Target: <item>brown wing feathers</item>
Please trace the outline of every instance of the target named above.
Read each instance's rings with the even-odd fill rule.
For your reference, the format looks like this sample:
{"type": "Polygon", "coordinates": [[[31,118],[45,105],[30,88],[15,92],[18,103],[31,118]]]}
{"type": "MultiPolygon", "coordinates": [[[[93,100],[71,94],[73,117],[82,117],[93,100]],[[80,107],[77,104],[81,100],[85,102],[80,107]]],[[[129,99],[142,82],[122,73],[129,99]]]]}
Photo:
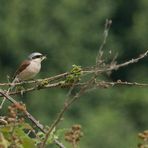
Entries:
{"type": "Polygon", "coordinates": [[[14,75],[14,78],[26,68],[30,63],[30,61],[26,60],[24,61],[23,61],[19,68],[17,70],[14,75]]]}

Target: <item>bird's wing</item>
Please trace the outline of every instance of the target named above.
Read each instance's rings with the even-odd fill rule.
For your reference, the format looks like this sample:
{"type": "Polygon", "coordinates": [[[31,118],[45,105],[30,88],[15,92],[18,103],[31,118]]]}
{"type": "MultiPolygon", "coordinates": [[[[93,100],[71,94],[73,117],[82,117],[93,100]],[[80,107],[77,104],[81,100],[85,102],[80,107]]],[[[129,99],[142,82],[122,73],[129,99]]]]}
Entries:
{"type": "Polygon", "coordinates": [[[29,60],[25,60],[25,62],[24,60],[18,69],[17,69],[14,75],[14,78],[26,68],[30,63],[30,61],[29,60]]]}

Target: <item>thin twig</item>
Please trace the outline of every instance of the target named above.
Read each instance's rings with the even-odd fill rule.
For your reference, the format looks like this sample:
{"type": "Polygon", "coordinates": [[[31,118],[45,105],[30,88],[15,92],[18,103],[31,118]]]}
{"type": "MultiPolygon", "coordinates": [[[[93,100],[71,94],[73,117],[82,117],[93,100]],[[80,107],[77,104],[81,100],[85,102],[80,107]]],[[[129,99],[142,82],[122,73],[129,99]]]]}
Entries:
{"type": "MultiPolygon", "coordinates": [[[[74,87],[83,85],[83,83],[75,83],[77,84],[70,83],[68,84],[64,83],[66,84],[61,84],[61,82],[56,82],[58,83],[55,83],[44,85],[40,87],[41,86],[35,86],[28,88],[24,90],[23,89],[23,93],[31,92],[31,91],[43,89],[53,88],[57,87],[56,88],[60,87],[61,88],[70,88],[71,86],[75,86],[74,87]]],[[[8,93],[8,95],[12,95],[21,94],[22,91],[20,90],[16,91],[12,91],[8,93]]],[[[1,95],[0,95],[1,98],[3,96],[1,95]]]]}
{"type": "MultiPolygon", "coordinates": [[[[73,85],[73,87],[77,87],[82,86],[87,84],[85,83],[79,83],[72,85],[74,84],[66,84],[62,86],[61,85],[60,81],[59,83],[55,83],[46,85],[40,88],[41,89],[56,88],[60,87],[61,88],[71,88],[73,85]]],[[[132,85],[136,86],[145,87],[143,86],[148,86],[148,84],[146,83],[131,82],[121,82],[123,83],[115,82],[111,82],[101,81],[100,83],[102,84],[107,83],[105,84],[110,83],[112,85],[118,85],[116,84],[121,85],[129,85],[134,86],[132,85]]],[[[33,91],[37,89],[37,87],[30,87],[32,88],[27,88],[26,91],[25,89],[23,93],[25,93],[33,91]]],[[[21,94],[21,89],[20,91],[15,91],[11,92],[10,91],[8,95],[12,95],[21,94]]],[[[1,95],[0,95],[1,98],[3,96],[1,95]]]]}
{"type": "Polygon", "coordinates": [[[32,80],[19,82],[11,83],[0,83],[0,86],[9,86],[16,85],[14,86],[25,84],[29,84],[38,83],[44,81],[52,82],[52,81],[60,79],[65,77],[70,73],[66,72],[65,73],[59,74],[55,76],[50,77],[42,79],[32,80]]]}
{"type": "Polygon", "coordinates": [[[140,55],[139,57],[135,58],[132,59],[123,63],[119,64],[111,65],[107,68],[103,69],[92,70],[88,71],[90,70],[84,72],[90,73],[93,73],[98,72],[96,73],[101,73],[110,71],[117,70],[122,67],[128,66],[128,65],[136,63],[140,60],[144,58],[148,55],[148,49],[147,51],[140,55]]]}
{"type": "Polygon", "coordinates": [[[98,87],[105,86],[103,87],[107,86],[105,87],[112,86],[122,85],[129,86],[133,86],[144,87],[148,87],[148,84],[147,83],[143,83],[131,82],[123,81],[119,80],[115,82],[105,82],[107,81],[96,82],[96,86],[98,87]]]}
{"type": "MultiPolygon", "coordinates": [[[[8,95],[11,90],[15,87],[14,82],[15,82],[15,78],[12,83],[12,85],[10,85],[10,86],[6,92],[6,95],[8,95]]],[[[3,97],[3,99],[0,105],[0,108],[1,110],[6,100],[6,97],[3,97]]]]}
{"type": "Polygon", "coordinates": [[[103,49],[106,43],[106,42],[108,35],[112,22],[112,20],[110,20],[106,19],[106,21],[104,31],[104,37],[102,43],[99,48],[98,54],[96,58],[96,67],[98,67],[102,61],[101,59],[103,54],[103,49]]]}
{"type": "Polygon", "coordinates": [[[59,148],[66,148],[61,142],[56,139],[54,139],[54,143],[55,142],[58,147],[59,145],[59,148]]]}

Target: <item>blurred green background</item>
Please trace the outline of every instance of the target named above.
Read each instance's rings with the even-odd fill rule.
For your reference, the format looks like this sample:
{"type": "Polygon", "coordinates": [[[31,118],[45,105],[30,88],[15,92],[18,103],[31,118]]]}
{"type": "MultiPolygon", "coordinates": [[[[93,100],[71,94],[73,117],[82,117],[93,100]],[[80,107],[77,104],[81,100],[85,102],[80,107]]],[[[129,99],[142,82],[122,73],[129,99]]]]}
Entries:
{"type": "MultiPolygon", "coordinates": [[[[122,62],[137,56],[141,53],[145,51],[148,46],[147,38],[148,32],[148,0],[131,0],[127,1],[123,0],[114,1],[106,0],[27,0],[0,0],[0,82],[7,82],[7,75],[12,76],[20,62],[30,53],[36,51],[47,54],[48,58],[42,65],[42,70],[36,78],[42,78],[52,76],[70,70],[72,64],[77,64],[86,67],[94,64],[96,55],[103,36],[104,23],[106,18],[111,18],[113,22],[105,50],[106,53],[112,50],[112,54],[118,53],[118,63],[122,62]]],[[[65,115],[65,120],[60,124],[59,128],[69,127],[73,124],[77,123],[82,124],[84,135],[80,143],[80,148],[91,148],[135,148],[138,142],[137,133],[148,128],[148,97],[147,88],[127,87],[114,87],[114,88],[94,90],[84,95],[80,100],[75,103],[65,115]]],[[[66,97],[67,91],[55,88],[32,92],[19,99],[25,102],[28,109],[33,115],[43,123],[49,125],[55,118],[62,106],[66,97]]],[[[137,63],[121,69],[112,73],[108,80],[112,81],[118,79],[136,82],[148,82],[148,67],[147,69],[148,60],[145,59],[137,63]]]]}

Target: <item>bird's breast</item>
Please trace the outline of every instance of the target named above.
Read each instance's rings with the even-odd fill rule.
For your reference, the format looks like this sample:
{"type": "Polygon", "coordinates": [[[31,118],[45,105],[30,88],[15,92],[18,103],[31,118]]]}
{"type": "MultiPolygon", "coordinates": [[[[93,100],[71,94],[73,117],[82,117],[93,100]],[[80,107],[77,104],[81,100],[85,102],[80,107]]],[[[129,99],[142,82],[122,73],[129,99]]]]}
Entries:
{"type": "Polygon", "coordinates": [[[38,73],[39,72],[41,68],[41,64],[37,62],[33,62],[33,60],[27,68],[28,70],[29,71],[33,73],[38,73]]]}
{"type": "Polygon", "coordinates": [[[41,68],[41,64],[37,62],[31,61],[30,64],[26,67],[27,68],[23,70],[18,76],[19,79],[24,80],[32,79],[36,74],[38,74],[41,68]]]}

